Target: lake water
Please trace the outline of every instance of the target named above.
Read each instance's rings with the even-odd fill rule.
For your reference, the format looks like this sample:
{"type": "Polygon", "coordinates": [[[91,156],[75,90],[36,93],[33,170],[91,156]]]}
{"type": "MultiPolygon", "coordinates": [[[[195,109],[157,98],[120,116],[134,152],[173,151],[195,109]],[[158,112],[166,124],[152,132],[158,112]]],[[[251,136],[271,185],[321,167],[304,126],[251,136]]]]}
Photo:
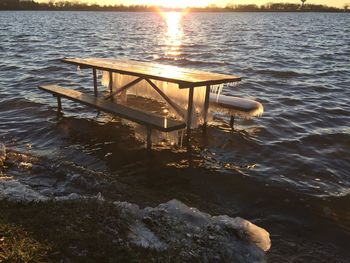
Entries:
{"type": "Polygon", "coordinates": [[[156,205],[174,198],[213,214],[225,214],[244,217],[267,229],[272,234],[272,248],[268,255],[269,262],[345,262],[349,254],[346,247],[350,241],[350,20],[349,14],[307,13],[205,13],[163,16],[153,13],[83,12],[0,12],[0,139],[9,149],[37,158],[41,168],[29,170],[9,169],[8,173],[34,189],[45,190],[47,194],[60,195],[71,193],[95,194],[101,192],[106,199],[131,201],[142,205],[156,205]],[[64,117],[57,119],[55,98],[36,89],[39,84],[54,83],[88,92],[92,90],[91,71],[78,71],[73,67],[60,62],[63,57],[108,57],[135,59],[242,76],[243,80],[237,87],[223,90],[225,94],[253,98],[264,104],[265,110],[263,117],[250,120],[237,120],[235,133],[229,131],[227,116],[218,116],[205,135],[199,130],[194,132],[193,152],[189,154],[180,149],[156,148],[151,159],[147,156],[143,144],[134,137],[132,128],[122,125],[119,119],[70,102],[63,101],[64,117]],[[78,181],[67,175],[78,175],[78,181]]]}

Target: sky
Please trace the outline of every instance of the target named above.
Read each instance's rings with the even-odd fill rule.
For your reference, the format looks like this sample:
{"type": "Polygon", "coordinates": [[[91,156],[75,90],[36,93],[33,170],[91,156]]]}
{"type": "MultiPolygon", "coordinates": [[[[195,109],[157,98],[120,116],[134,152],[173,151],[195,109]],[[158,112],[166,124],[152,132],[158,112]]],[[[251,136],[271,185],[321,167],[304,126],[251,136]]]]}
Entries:
{"type": "MultiPolygon", "coordinates": [[[[135,4],[144,5],[157,5],[169,7],[184,7],[193,6],[200,7],[207,6],[210,4],[214,4],[218,6],[226,6],[228,3],[233,4],[254,4],[261,5],[270,2],[298,3],[301,1],[297,0],[233,0],[235,1],[229,0],[80,0],[80,2],[96,3],[100,5],[110,4],[113,5],[117,4],[132,5],[137,5],[135,4]]],[[[343,7],[346,3],[350,4],[350,0],[306,0],[306,3],[315,4],[319,4],[338,7],[343,7]]],[[[41,0],[38,2],[47,2],[50,0],[41,0]]]]}

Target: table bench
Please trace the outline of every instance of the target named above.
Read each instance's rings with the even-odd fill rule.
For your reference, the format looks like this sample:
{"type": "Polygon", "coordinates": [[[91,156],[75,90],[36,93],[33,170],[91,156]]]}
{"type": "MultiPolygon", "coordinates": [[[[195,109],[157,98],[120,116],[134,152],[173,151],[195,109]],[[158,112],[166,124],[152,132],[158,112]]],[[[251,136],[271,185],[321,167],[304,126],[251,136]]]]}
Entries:
{"type": "Polygon", "coordinates": [[[57,85],[43,85],[38,88],[51,94],[57,98],[58,112],[60,113],[62,109],[61,98],[65,98],[85,105],[117,116],[145,126],[146,126],[147,130],[147,149],[150,150],[152,144],[151,140],[151,136],[152,128],[164,132],[169,132],[184,129],[187,125],[183,122],[158,116],[138,110],[122,105],[114,103],[108,100],[74,90],[61,87],[57,85]]]}

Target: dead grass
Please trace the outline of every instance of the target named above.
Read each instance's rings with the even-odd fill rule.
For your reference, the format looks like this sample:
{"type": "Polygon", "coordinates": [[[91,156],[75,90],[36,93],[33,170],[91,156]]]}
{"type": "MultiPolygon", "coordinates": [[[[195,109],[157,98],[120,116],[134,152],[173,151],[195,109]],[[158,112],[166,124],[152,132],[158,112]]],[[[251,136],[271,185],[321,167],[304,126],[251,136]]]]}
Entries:
{"type": "Polygon", "coordinates": [[[97,262],[134,261],[138,256],[138,251],[128,248],[128,244],[125,243],[125,239],[128,228],[127,222],[121,219],[118,211],[114,205],[106,203],[102,204],[89,200],[91,201],[78,201],[56,202],[19,204],[0,200],[0,262],[57,262],[61,261],[66,262],[97,262]]]}
{"type": "Polygon", "coordinates": [[[44,262],[44,260],[50,251],[50,246],[41,243],[34,239],[30,234],[25,231],[19,226],[8,224],[0,224],[0,262],[44,262]]]}

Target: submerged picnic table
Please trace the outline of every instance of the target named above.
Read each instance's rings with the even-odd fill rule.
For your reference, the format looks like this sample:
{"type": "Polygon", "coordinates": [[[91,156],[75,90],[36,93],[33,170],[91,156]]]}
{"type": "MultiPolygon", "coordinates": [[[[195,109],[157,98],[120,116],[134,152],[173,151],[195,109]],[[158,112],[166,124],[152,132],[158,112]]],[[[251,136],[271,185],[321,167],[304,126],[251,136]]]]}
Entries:
{"type": "MultiPolygon", "coordinates": [[[[185,125],[187,128],[187,138],[190,137],[192,119],[193,103],[194,89],[198,87],[206,87],[204,107],[204,123],[206,124],[209,105],[210,86],[215,85],[236,82],[242,79],[236,76],[214,73],[205,72],[191,69],[182,68],[148,62],[144,62],[129,60],[123,60],[100,58],[64,58],[63,62],[78,66],[82,69],[91,68],[93,74],[94,96],[98,98],[97,70],[109,72],[110,76],[110,95],[106,98],[110,98],[119,93],[128,89],[143,80],[147,81],[154,89],[173,109],[179,113],[181,112],[176,103],[160,90],[152,80],[155,80],[178,84],[178,89],[189,89],[188,96],[187,116],[185,125]],[[118,87],[116,91],[112,92],[112,73],[118,73],[124,75],[133,76],[137,78],[122,87],[118,87]]],[[[59,97],[60,92],[65,93],[64,97],[78,101],[80,100],[76,98],[82,95],[75,94],[75,99],[71,97],[58,87],[54,92],[51,84],[51,93],[59,97]]],[[[89,106],[93,106],[94,103],[101,105],[101,101],[93,102],[90,97],[88,101],[80,101],[89,106]]],[[[122,108],[123,113],[121,117],[127,118],[126,109],[134,110],[126,107],[122,108]]],[[[138,122],[147,126],[147,118],[143,122],[134,120],[130,117],[129,119],[138,122]]],[[[41,89],[50,92],[50,88],[41,86],[41,89]]],[[[150,136],[148,134],[147,139],[149,145],[150,136]]],[[[177,128],[183,127],[174,123],[177,128]]],[[[59,111],[61,107],[59,100],[59,111]]],[[[137,117],[139,121],[140,116],[137,117]]]]}

